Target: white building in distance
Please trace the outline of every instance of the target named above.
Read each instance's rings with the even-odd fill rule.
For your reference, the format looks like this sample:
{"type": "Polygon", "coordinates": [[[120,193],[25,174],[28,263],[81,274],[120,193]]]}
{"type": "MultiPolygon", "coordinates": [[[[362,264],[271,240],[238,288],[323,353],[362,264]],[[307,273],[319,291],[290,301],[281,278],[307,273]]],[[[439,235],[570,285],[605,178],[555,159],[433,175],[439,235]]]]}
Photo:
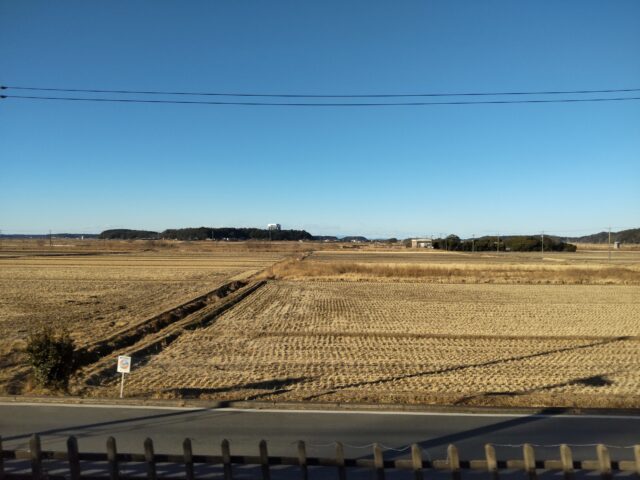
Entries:
{"type": "Polygon", "coordinates": [[[411,247],[414,248],[433,248],[433,246],[432,239],[428,238],[413,238],[415,239],[411,239],[411,247]]]}
{"type": "Polygon", "coordinates": [[[272,231],[280,231],[281,229],[281,225],[276,223],[271,223],[267,225],[267,230],[272,231]]]}

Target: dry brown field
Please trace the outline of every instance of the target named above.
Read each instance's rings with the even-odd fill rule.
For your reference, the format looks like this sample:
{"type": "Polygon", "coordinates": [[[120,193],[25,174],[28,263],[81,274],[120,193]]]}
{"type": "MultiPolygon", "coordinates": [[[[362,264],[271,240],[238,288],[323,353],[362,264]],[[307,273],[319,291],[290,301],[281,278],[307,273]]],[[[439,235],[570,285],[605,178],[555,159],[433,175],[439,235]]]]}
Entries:
{"type": "Polygon", "coordinates": [[[0,377],[0,388],[12,373],[10,367],[17,366],[24,360],[22,355],[13,355],[22,350],[29,333],[46,324],[51,324],[67,329],[79,347],[106,337],[119,330],[137,324],[212,290],[232,280],[247,278],[286,256],[287,251],[252,250],[242,244],[226,245],[178,245],[168,248],[150,248],[149,242],[108,242],[106,249],[103,242],[65,242],[63,247],[42,248],[41,242],[4,242],[0,257],[0,377]]]}
{"type": "Polygon", "coordinates": [[[381,251],[362,250],[358,251],[324,251],[314,252],[302,261],[291,260],[277,264],[263,273],[264,278],[303,280],[313,279],[359,281],[382,281],[407,279],[443,283],[493,283],[516,284],[617,284],[640,285],[640,251],[619,251],[609,257],[607,252],[585,251],[574,253],[504,253],[488,252],[476,253],[446,252],[435,250],[409,250],[399,251],[395,250],[381,251]]]}
{"type": "MultiPolygon", "coordinates": [[[[130,377],[129,390],[132,394],[159,398],[185,396],[233,400],[243,399],[350,402],[446,403],[476,405],[640,406],[640,343],[639,338],[640,286],[476,285],[384,282],[274,281],[223,315],[212,326],[186,334],[130,377]]],[[[100,391],[104,394],[114,394],[115,384],[100,391]]]]}
{"type": "Polygon", "coordinates": [[[578,265],[590,264],[595,265],[640,265],[640,251],[636,249],[615,250],[611,251],[611,262],[606,249],[593,249],[589,248],[579,249],[576,253],[558,252],[505,252],[456,252],[426,249],[411,249],[407,248],[397,249],[384,248],[374,249],[357,249],[323,250],[314,252],[311,258],[317,261],[332,262],[387,263],[401,263],[405,264],[426,263],[460,263],[472,265],[479,264],[489,265],[494,264],[511,264],[517,266],[532,264],[547,265],[545,264],[578,265]]]}
{"type": "MultiPolygon", "coordinates": [[[[20,348],[30,328],[54,320],[70,328],[78,344],[89,343],[136,322],[144,325],[145,320],[234,279],[266,279],[266,283],[197,329],[182,329],[157,351],[134,358],[134,371],[127,379],[127,395],[149,398],[197,398],[221,400],[261,399],[271,401],[358,402],[529,406],[640,407],[640,251],[615,251],[610,261],[606,251],[584,250],[574,254],[460,253],[377,247],[353,248],[349,245],[285,244],[216,244],[212,242],[110,242],[90,248],[73,243],[54,252],[36,244],[0,251],[0,324],[5,352],[20,348]]],[[[73,394],[114,397],[118,392],[118,377],[112,369],[96,383],[74,383],[73,394]]]]}

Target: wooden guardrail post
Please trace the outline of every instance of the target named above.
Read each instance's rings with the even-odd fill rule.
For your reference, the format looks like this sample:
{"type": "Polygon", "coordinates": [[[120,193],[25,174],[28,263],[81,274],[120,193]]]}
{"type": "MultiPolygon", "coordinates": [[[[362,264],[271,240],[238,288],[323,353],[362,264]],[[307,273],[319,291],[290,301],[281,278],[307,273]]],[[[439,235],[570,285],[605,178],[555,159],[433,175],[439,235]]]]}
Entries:
{"type": "Polygon", "coordinates": [[[4,453],[2,443],[2,437],[0,434],[0,480],[4,480],[5,476],[4,471],[4,453]]]}
{"type": "Polygon", "coordinates": [[[79,480],[81,473],[79,457],[79,452],[77,440],[75,436],[70,436],[67,440],[67,454],[69,467],[70,479],[73,480],[79,480]]]}
{"type": "Polygon", "coordinates": [[[263,480],[270,480],[270,473],[268,452],[267,447],[267,443],[265,440],[261,440],[259,444],[260,460],[263,480]]]}
{"type": "Polygon", "coordinates": [[[573,480],[574,476],[573,458],[571,448],[566,444],[560,444],[560,453],[562,468],[565,480],[573,480]]]}
{"type": "Polygon", "coordinates": [[[460,461],[458,451],[456,445],[450,444],[447,449],[448,462],[452,480],[461,480],[460,467],[460,461]]]}
{"type": "Polygon", "coordinates": [[[598,459],[600,472],[602,480],[612,480],[612,472],[610,455],[608,450],[606,446],[602,444],[598,444],[596,448],[598,459]]]}
{"type": "Polygon", "coordinates": [[[221,443],[221,449],[223,465],[224,480],[232,480],[233,475],[232,472],[231,456],[230,449],[230,444],[227,439],[223,439],[221,443]]]}
{"type": "Polygon", "coordinates": [[[523,451],[524,467],[529,479],[530,480],[537,480],[536,466],[534,449],[532,445],[526,442],[523,446],[523,451]]]}
{"type": "Polygon", "coordinates": [[[109,472],[109,476],[110,480],[119,480],[119,469],[117,455],[117,449],[115,437],[109,436],[106,443],[107,449],[107,457],[109,472]]]}
{"type": "Polygon", "coordinates": [[[373,447],[374,463],[374,467],[376,475],[376,480],[384,480],[385,476],[384,469],[384,463],[382,449],[378,443],[374,443],[373,447]]]}
{"type": "Polygon", "coordinates": [[[147,471],[147,480],[157,480],[157,475],[155,461],[154,449],[153,442],[151,438],[146,438],[144,442],[144,453],[147,471]]]}
{"type": "Polygon", "coordinates": [[[485,444],[485,454],[487,465],[487,470],[490,474],[493,480],[498,480],[499,476],[497,464],[497,459],[495,449],[492,444],[488,443],[489,444],[485,444]]]}
{"type": "MultiPolygon", "coordinates": [[[[576,469],[598,470],[601,480],[614,480],[614,472],[635,472],[636,478],[640,478],[640,445],[633,445],[634,461],[612,461],[610,452],[605,444],[597,444],[597,462],[593,460],[574,462],[571,448],[566,443],[559,446],[560,460],[536,461],[534,446],[526,442],[522,447],[523,461],[517,460],[497,461],[495,447],[489,443],[484,445],[486,461],[473,459],[461,461],[457,447],[452,444],[447,447],[447,460],[424,461],[421,447],[415,443],[410,446],[411,459],[403,458],[395,462],[389,459],[385,462],[382,444],[373,443],[373,460],[346,460],[342,443],[336,442],[335,462],[330,458],[308,457],[305,441],[297,441],[297,457],[283,456],[269,457],[266,440],[261,440],[259,444],[259,457],[235,457],[238,464],[261,465],[261,480],[271,480],[270,465],[288,465],[300,467],[301,480],[310,480],[309,465],[336,466],[339,480],[347,480],[347,464],[374,469],[375,480],[386,480],[386,468],[404,470],[411,469],[414,480],[429,479],[424,468],[449,469],[452,480],[462,480],[462,468],[473,470],[486,468],[492,480],[500,480],[499,466],[510,468],[524,468],[528,480],[538,480],[538,469],[562,470],[564,480],[576,480],[576,469]]],[[[185,438],[183,442],[183,456],[169,455],[155,455],[153,441],[148,437],[144,442],[144,457],[138,454],[118,454],[115,437],[109,437],[106,442],[106,454],[87,454],[83,456],[79,453],[77,440],[73,435],[66,440],[67,451],[42,451],[41,438],[37,433],[29,438],[29,452],[3,451],[3,440],[0,435],[0,480],[9,478],[5,458],[22,460],[28,458],[30,462],[31,478],[35,480],[44,480],[48,478],[47,459],[68,460],[69,480],[81,480],[81,458],[98,462],[102,466],[101,478],[120,480],[122,475],[120,462],[125,461],[144,461],[148,480],[158,480],[157,462],[170,462],[177,467],[184,461],[186,480],[195,480],[194,458],[200,462],[222,464],[224,469],[224,480],[233,480],[232,459],[228,439],[221,442],[222,456],[193,456],[191,439],[185,438]]]]}
{"type": "Polygon", "coordinates": [[[185,438],[183,441],[183,459],[185,470],[185,474],[186,480],[194,480],[194,471],[193,458],[192,443],[190,438],[185,438]]]}
{"type": "Polygon", "coordinates": [[[301,471],[301,476],[302,480],[308,480],[308,473],[307,458],[305,442],[303,441],[298,441],[297,448],[298,457],[298,461],[301,471]]]}
{"type": "Polygon", "coordinates": [[[419,445],[415,443],[411,445],[411,451],[412,467],[414,474],[414,480],[423,480],[422,461],[423,463],[422,457],[422,453],[421,449],[419,445]]]}
{"type": "Polygon", "coordinates": [[[4,466],[4,454],[2,442],[2,437],[0,434],[0,480],[4,480],[5,479],[4,466]]]}
{"type": "Polygon", "coordinates": [[[338,480],[346,480],[346,472],[344,452],[344,448],[342,442],[336,442],[336,463],[338,470],[338,480]]]}
{"type": "Polygon", "coordinates": [[[30,458],[31,462],[32,478],[35,480],[41,480],[43,477],[42,462],[41,447],[41,443],[40,438],[38,434],[33,434],[30,439],[29,445],[30,447],[30,458]]]}

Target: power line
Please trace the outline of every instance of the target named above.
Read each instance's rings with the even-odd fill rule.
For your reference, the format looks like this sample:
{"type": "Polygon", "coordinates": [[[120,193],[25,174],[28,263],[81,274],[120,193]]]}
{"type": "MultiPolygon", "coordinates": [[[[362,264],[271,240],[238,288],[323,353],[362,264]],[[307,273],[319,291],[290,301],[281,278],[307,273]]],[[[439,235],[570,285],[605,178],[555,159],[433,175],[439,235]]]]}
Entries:
{"type": "Polygon", "coordinates": [[[473,96],[549,95],[570,94],[628,93],[640,91],[640,88],[591,90],[527,91],[493,92],[466,92],[444,93],[372,94],[289,94],[257,93],[201,92],[165,91],[125,90],[94,89],[37,87],[2,85],[0,89],[24,90],[33,91],[47,91],[77,93],[99,93],[122,94],[169,95],[208,96],[243,97],[301,98],[391,98],[426,97],[473,96]]]}
{"type": "Polygon", "coordinates": [[[356,103],[324,103],[254,102],[242,102],[236,101],[232,102],[218,101],[160,100],[108,98],[74,97],[32,96],[22,95],[0,95],[0,99],[56,100],[65,101],[104,102],[126,103],[171,104],[212,105],[245,106],[321,107],[372,107],[395,106],[425,106],[448,105],[478,105],[525,104],[570,103],[593,102],[604,102],[640,100],[640,97],[587,98],[567,99],[569,98],[557,99],[498,100],[476,101],[417,102],[392,102],[382,103],[378,102],[356,103]]]}

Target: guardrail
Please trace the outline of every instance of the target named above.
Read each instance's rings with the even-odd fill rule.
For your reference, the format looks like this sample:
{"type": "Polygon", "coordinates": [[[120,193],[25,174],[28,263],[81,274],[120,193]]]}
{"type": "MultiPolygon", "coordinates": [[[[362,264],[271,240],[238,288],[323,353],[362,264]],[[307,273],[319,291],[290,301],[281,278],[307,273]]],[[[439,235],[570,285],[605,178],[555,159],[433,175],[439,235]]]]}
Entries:
{"type": "Polygon", "coordinates": [[[44,480],[68,479],[75,480],[121,480],[146,478],[150,480],[159,480],[164,478],[196,480],[196,466],[221,466],[224,480],[234,480],[233,466],[256,466],[260,472],[257,476],[264,480],[271,480],[271,467],[276,465],[297,467],[300,480],[308,480],[309,467],[326,467],[334,470],[337,480],[346,480],[348,469],[369,469],[374,475],[376,480],[385,480],[385,471],[402,470],[412,471],[414,480],[424,480],[429,477],[429,470],[449,472],[452,480],[461,480],[462,471],[485,471],[492,480],[498,480],[501,471],[524,471],[529,480],[536,480],[540,471],[563,471],[565,480],[572,480],[578,472],[597,472],[602,480],[611,480],[616,472],[633,472],[640,477],[640,445],[633,445],[634,460],[612,460],[607,445],[595,445],[596,460],[574,460],[570,446],[565,444],[559,445],[559,458],[550,460],[536,460],[534,447],[531,443],[522,445],[522,459],[497,460],[494,444],[485,444],[485,459],[461,460],[456,445],[448,445],[447,459],[425,459],[419,444],[411,444],[409,458],[384,459],[382,445],[372,443],[372,458],[345,458],[343,443],[335,442],[335,458],[307,457],[305,442],[297,442],[296,456],[269,456],[266,440],[259,441],[257,456],[240,456],[231,454],[229,440],[221,441],[220,455],[193,455],[191,442],[188,438],[183,441],[183,454],[155,454],[153,442],[149,437],[144,442],[144,454],[118,453],[114,437],[107,438],[105,453],[79,453],[77,439],[72,436],[67,439],[67,451],[42,451],[40,437],[36,434],[30,438],[29,450],[4,450],[0,439],[0,480],[21,480],[25,479],[44,480]],[[142,475],[125,475],[127,464],[143,466],[142,475]],[[164,476],[158,474],[158,465],[173,468],[172,473],[164,476]],[[63,469],[64,473],[54,473],[46,468],[48,462],[56,462],[56,471],[63,469]],[[91,473],[82,472],[82,462],[91,462],[91,473]],[[22,461],[22,471],[14,471],[10,464],[22,461]]]}

